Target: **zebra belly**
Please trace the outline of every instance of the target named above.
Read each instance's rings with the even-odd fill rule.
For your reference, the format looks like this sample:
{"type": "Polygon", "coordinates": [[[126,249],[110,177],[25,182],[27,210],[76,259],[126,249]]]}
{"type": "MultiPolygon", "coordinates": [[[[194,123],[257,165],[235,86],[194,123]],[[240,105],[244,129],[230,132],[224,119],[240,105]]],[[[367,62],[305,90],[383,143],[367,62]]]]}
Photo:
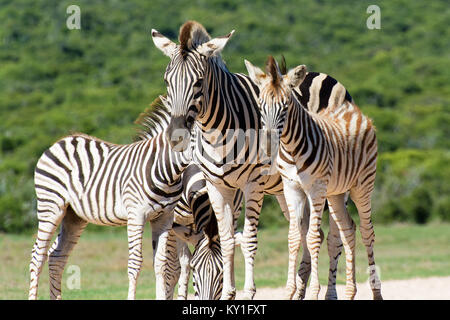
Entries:
{"type": "Polygon", "coordinates": [[[70,201],[69,203],[79,217],[90,223],[98,225],[111,226],[122,226],[127,224],[128,216],[123,204],[119,201],[114,202],[112,199],[108,199],[104,202],[99,202],[93,201],[89,194],[85,194],[77,201],[70,201]]]}
{"type": "Polygon", "coordinates": [[[338,175],[334,174],[330,177],[316,177],[312,175],[306,169],[304,172],[298,173],[298,167],[295,165],[291,165],[286,163],[282,163],[282,164],[278,169],[282,177],[290,181],[297,183],[302,189],[306,191],[310,190],[312,186],[316,181],[320,179],[325,181],[328,180],[327,187],[327,196],[336,195],[344,193],[350,190],[354,183],[355,179],[350,179],[349,178],[347,182],[343,182],[337,179],[338,175]]]}
{"type": "Polygon", "coordinates": [[[237,165],[237,168],[231,165],[228,165],[227,170],[222,170],[222,174],[212,173],[206,169],[202,165],[201,168],[203,172],[206,180],[210,181],[214,185],[220,187],[235,189],[243,189],[252,178],[259,175],[260,169],[257,165],[252,164],[247,166],[243,165],[237,165]]]}
{"type": "Polygon", "coordinates": [[[332,169],[330,179],[328,184],[327,193],[329,195],[336,195],[344,193],[348,191],[355,185],[357,180],[360,173],[355,169],[355,159],[348,157],[344,160],[346,161],[341,161],[342,165],[338,165],[339,158],[335,158],[334,165],[332,169]]]}

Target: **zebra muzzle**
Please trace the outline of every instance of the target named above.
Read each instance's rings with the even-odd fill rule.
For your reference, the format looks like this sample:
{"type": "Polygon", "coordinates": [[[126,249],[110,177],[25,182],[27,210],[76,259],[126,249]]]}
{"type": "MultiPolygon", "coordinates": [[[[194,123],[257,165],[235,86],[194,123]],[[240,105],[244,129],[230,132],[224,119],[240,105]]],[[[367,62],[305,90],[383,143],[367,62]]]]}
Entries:
{"type": "Polygon", "coordinates": [[[177,117],[172,117],[166,132],[166,137],[172,149],[179,152],[185,151],[189,145],[190,141],[190,131],[188,128],[185,118],[182,115],[177,117]]]}
{"type": "Polygon", "coordinates": [[[264,130],[263,128],[262,133],[263,133],[261,137],[262,139],[262,148],[264,152],[267,157],[271,158],[277,154],[278,150],[278,144],[279,140],[278,138],[278,134],[276,130],[264,130]]]}

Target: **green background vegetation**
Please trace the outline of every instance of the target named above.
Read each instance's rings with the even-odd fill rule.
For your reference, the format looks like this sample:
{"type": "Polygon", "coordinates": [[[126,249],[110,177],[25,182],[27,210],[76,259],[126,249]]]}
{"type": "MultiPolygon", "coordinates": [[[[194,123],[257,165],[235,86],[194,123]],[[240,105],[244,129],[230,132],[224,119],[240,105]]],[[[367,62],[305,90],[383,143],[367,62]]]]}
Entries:
{"type": "MultiPolygon", "coordinates": [[[[165,92],[162,75],[169,60],[151,43],[150,31],[153,27],[175,41],[180,25],[190,18],[202,22],[213,37],[223,35],[235,29],[235,33],[222,54],[231,72],[245,72],[243,58],[261,66],[269,53],[279,58],[284,53],[289,67],[305,63],[310,70],[330,74],[344,84],[364,113],[372,117],[377,128],[380,155],[375,194],[373,200],[375,223],[450,221],[450,166],[450,55],[449,29],[450,9],[447,1],[261,1],[213,0],[184,1],[142,0],[112,1],[0,0],[0,232],[16,233],[34,230],[36,225],[33,171],[40,154],[59,138],[72,132],[82,132],[116,143],[130,143],[134,135],[133,122],[155,97],[165,92]],[[66,9],[72,3],[81,7],[81,30],[68,30],[66,26],[66,9]],[[377,3],[381,9],[381,30],[369,30],[366,26],[367,6],[377,3]]],[[[276,203],[268,196],[261,217],[261,226],[283,226],[284,219],[276,203]]]]}

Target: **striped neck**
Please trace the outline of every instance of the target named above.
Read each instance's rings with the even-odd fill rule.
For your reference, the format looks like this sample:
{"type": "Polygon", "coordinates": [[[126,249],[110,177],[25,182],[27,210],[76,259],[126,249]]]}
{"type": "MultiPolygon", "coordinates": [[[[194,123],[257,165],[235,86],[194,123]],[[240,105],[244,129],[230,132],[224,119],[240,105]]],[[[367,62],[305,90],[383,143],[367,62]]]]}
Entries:
{"type": "Polygon", "coordinates": [[[204,131],[218,126],[210,119],[216,118],[216,116],[220,115],[220,119],[226,117],[228,112],[228,104],[224,101],[223,97],[225,93],[223,91],[223,85],[226,80],[231,74],[223,64],[218,64],[214,59],[208,59],[207,65],[204,78],[205,78],[203,86],[204,105],[197,119],[200,126],[204,131]]]}
{"type": "Polygon", "coordinates": [[[149,181],[150,186],[152,184],[160,189],[165,187],[166,188],[179,183],[183,170],[192,162],[192,152],[190,148],[183,152],[178,152],[173,150],[168,142],[165,138],[163,133],[159,133],[156,137],[148,141],[149,152],[151,153],[150,162],[154,164],[147,167],[147,177],[157,176],[159,181],[163,182],[161,186],[156,186],[153,181],[149,181]],[[148,170],[152,170],[153,174],[150,176],[148,170]]]}
{"type": "Polygon", "coordinates": [[[299,155],[301,156],[310,150],[314,151],[319,149],[319,145],[323,142],[322,130],[313,117],[306,109],[301,106],[297,99],[292,96],[288,105],[287,113],[285,122],[280,139],[284,149],[292,155],[294,156],[299,155]]]}
{"type": "Polygon", "coordinates": [[[213,129],[221,129],[223,134],[225,129],[254,129],[258,130],[261,126],[260,121],[260,113],[257,102],[259,90],[246,75],[230,73],[221,60],[217,61],[209,58],[205,72],[205,81],[203,85],[204,104],[200,113],[197,119],[199,126],[203,132],[213,129]]]}

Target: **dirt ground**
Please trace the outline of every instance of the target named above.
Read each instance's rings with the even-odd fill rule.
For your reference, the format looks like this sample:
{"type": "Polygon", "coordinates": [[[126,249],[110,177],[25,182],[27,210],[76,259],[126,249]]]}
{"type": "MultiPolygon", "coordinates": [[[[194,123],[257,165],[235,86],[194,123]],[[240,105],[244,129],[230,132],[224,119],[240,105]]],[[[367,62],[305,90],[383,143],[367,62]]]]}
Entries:
{"type": "MultiPolygon", "coordinates": [[[[385,300],[450,300],[450,277],[433,277],[431,278],[420,278],[405,280],[396,280],[382,281],[382,294],[385,300]]],[[[257,288],[255,300],[274,300],[283,299],[284,288],[257,288]]],[[[372,300],[372,294],[368,283],[357,283],[357,293],[355,299],[360,300],[372,300]]],[[[337,285],[338,298],[344,297],[344,285],[337,285]]],[[[319,299],[324,299],[327,287],[322,285],[319,299]]],[[[237,292],[237,300],[242,296],[242,291],[237,292]]]]}

